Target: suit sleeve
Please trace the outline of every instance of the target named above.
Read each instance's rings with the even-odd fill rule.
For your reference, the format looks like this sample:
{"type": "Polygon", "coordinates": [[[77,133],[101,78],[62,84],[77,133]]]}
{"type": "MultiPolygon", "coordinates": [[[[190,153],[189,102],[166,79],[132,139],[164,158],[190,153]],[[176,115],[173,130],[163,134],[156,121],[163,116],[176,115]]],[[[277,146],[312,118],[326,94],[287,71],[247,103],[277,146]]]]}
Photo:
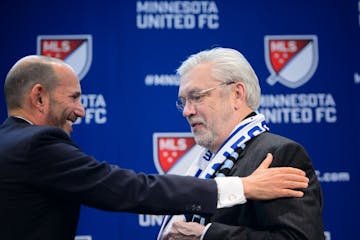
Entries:
{"type": "Polygon", "coordinates": [[[84,153],[60,130],[52,129],[38,134],[29,148],[26,176],[27,180],[33,187],[40,188],[46,192],[60,198],[108,211],[122,211],[152,214],[175,214],[192,212],[210,214],[215,212],[217,201],[217,187],[215,181],[211,181],[173,175],[149,175],[125,169],[103,162],[99,162],[92,157],[84,153]]]}
{"type": "MultiPolygon", "coordinates": [[[[243,206],[238,206],[234,208],[225,210],[226,220],[218,222],[213,222],[204,237],[204,240],[213,240],[217,239],[228,240],[236,239],[249,240],[268,240],[272,239],[281,240],[319,240],[324,239],[322,220],[322,198],[320,186],[308,155],[302,147],[294,142],[288,142],[270,150],[274,156],[272,167],[285,166],[290,166],[303,169],[309,179],[309,186],[304,192],[304,197],[300,198],[283,198],[274,200],[262,201],[249,201],[243,206]],[[233,219],[237,219],[239,224],[234,223],[233,219]],[[244,224],[244,219],[251,219],[250,221],[246,220],[247,224],[244,224]],[[237,211],[237,207],[239,209],[243,208],[246,210],[237,211]],[[240,211],[242,215],[237,215],[240,211]],[[232,221],[227,224],[227,220],[232,221]]],[[[263,148],[264,153],[263,157],[266,153],[263,148]]]]}

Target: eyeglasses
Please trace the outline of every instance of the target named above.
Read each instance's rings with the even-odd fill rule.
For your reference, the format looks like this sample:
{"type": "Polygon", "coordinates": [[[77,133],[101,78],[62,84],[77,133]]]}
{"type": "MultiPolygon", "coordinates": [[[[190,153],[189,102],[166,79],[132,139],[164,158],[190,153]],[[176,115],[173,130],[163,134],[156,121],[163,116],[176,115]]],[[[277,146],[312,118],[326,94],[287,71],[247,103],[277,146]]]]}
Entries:
{"type": "Polygon", "coordinates": [[[230,81],[228,82],[224,82],[214,87],[209,88],[204,90],[196,91],[191,92],[187,97],[179,97],[176,102],[176,106],[178,110],[182,113],[184,110],[186,104],[189,103],[193,104],[197,104],[201,103],[204,97],[213,90],[214,90],[219,87],[226,86],[230,85],[235,83],[235,81],[230,81]]]}

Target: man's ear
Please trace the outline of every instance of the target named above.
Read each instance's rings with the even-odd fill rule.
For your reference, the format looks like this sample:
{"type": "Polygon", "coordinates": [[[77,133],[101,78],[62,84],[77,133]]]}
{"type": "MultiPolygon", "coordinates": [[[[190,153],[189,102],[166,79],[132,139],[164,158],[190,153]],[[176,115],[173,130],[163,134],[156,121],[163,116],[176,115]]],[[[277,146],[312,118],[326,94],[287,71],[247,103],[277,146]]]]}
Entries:
{"type": "Polygon", "coordinates": [[[36,109],[40,112],[44,112],[47,100],[47,92],[43,86],[44,85],[39,84],[35,84],[32,89],[31,88],[30,95],[31,103],[34,109],[36,109]]]}
{"type": "Polygon", "coordinates": [[[245,101],[245,90],[246,92],[245,85],[241,82],[236,82],[235,85],[235,94],[236,98],[237,98],[242,101],[245,101]]]}
{"type": "Polygon", "coordinates": [[[246,96],[245,91],[246,91],[245,86],[242,82],[236,82],[234,88],[234,101],[235,105],[234,105],[236,110],[240,108],[241,108],[242,105],[246,103],[245,94],[246,96]]]}

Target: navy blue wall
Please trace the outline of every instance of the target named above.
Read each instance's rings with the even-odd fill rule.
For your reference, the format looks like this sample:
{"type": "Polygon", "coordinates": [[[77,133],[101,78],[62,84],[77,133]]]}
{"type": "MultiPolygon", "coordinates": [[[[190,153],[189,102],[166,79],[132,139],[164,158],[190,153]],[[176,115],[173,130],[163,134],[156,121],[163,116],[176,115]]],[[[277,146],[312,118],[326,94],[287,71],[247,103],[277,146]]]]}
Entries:
{"type": "MultiPolygon", "coordinates": [[[[0,47],[0,81],[2,86],[8,70],[18,59],[26,55],[40,53],[47,47],[48,53],[55,54],[71,53],[65,60],[75,57],[81,62],[78,72],[82,72],[83,103],[87,111],[86,118],[76,125],[73,137],[83,150],[102,160],[117,164],[123,167],[151,173],[157,173],[153,133],[178,133],[189,132],[188,125],[175,108],[178,82],[174,71],[188,55],[198,51],[216,46],[236,48],[244,54],[257,72],[264,97],[261,111],[267,115],[271,131],[293,139],[304,145],[312,158],[324,191],[324,220],[327,239],[352,239],[357,233],[359,209],[359,178],[356,173],[359,168],[359,133],[360,45],[360,4],[357,0],[347,1],[340,0],[292,1],[281,0],[263,1],[235,1],[227,0],[205,1],[68,1],[52,2],[39,0],[29,1],[12,0],[0,2],[0,47]],[[293,70],[288,73],[285,68],[277,69],[268,62],[277,58],[276,52],[285,58],[290,54],[295,55],[287,65],[293,70]],[[69,49],[67,44],[80,39],[82,49],[69,49]],[[272,85],[266,80],[273,72],[278,77],[272,85]],[[299,47],[305,39],[307,51],[300,51],[299,47]],[[277,41],[273,48],[266,45],[270,40],[277,41]],[[39,41],[49,39],[48,45],[42,45],[39,41]]],[[[110,213],[83,207],[78,230],[79,239],[107,240],[130,239],[154,239],[159,227],[159,217],[122,213],[110,213]]],[[[7,116],[2,90],[0,96],[0,115],[1,121],[7,116]]]]}

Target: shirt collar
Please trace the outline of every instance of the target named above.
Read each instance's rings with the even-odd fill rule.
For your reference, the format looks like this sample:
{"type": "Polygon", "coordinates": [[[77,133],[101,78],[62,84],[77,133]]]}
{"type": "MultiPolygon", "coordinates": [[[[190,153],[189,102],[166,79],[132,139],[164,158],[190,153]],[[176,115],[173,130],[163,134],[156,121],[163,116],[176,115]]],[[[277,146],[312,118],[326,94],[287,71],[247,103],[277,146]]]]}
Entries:
{"type": "Polygon", "coordinates": [[[13,117],[21,119],[27,122],[32,125],[34,125],[32,122],[25,118],[20,116],[13,116],[13,117]]]}

